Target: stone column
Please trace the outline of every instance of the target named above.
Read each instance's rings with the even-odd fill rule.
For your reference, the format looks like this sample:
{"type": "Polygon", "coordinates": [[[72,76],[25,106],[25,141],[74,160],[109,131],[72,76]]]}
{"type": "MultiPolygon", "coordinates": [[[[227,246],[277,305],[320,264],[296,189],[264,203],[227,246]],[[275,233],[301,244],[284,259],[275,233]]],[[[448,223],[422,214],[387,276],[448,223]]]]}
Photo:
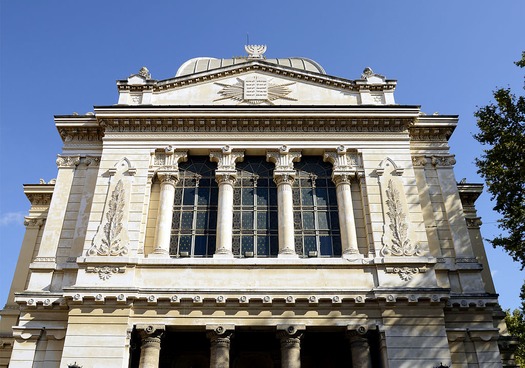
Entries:
{"type": "Polygon", "coordinates": [[[275,166],[273,177],[277,187],[278,213],[278,228],[279,250],[279,257],[298,257],[295,250],[294,237],[293,200],[292,193],[292,186],[296,173],[293,167],[293,162],[300,161],[301,153],[298,151],[290,151],[287,146],[283,146],[277,151],[267,151],[267,161],[273,162],[275,166]]]}
{"type": "Polygon", "coordinates": [[[169,168],[162,168],[157,171],[157,177],[160,182],[160,187],[159,208],[157,218],[157,222],[155,238],[155,248],[153,253],[156,255],[160,255],[169,256],[169,252],[171,235],[171,229],[173,213],[173,209],[175,190],[175,186],[179,179],[178,174],[178,170],[174,171],[169,168]]]}
{"type": "Polygon", "coordinates": [[[229,146],[225,146],[219,151],[210,151],[210,160],[218,163],[216,174],[216,180],[219,186],[217,224],[216,251],[214,257],[232,257],[233,211],[233,186],[235,182],[237,174],[235,163],[242,160],[244,156],[244,151],[233,151],[229,146]]]}
{"type": "Polygon", "coordinates": [[[278,336],[280,340],[281,352],[281,368],[301,368],[300,349],[300,341],[303,334],[294,326],[290,326],[285,329],[278,332],[278,336]]]}
{"type": "Polygon", "coordinates": [[[210,368],[230,368],[230,348],[231,338],[233,334],[231,330],[227,330],[222,326],[218,326],[213,330],[208,332],[207,335],[210,340],[211,345],[210,358],[210,368]]]}
{"type": "Polygon", "coordinates": [[[145,326],[141,328],[138,325],[137,327],[140,331],[140,335],[142,340],[140,358],[139,364],[139,368],[159,368],[159,363],[161,343],[161,338],[164,331],[164,327],[158,326],[145,326]]]}
{"type": "Polygon", "coordinates": [[[352,368],[372,368],[371,361],[370,349],[367,337],[366,336],[367,328],[364,326],[360,326],[355,330],[348,332],[348,338],[350,343],[352,359],[352,368]]]}
{"type": "Polygon", "coordinates": [[[159,208],[157,218],[155,238],[155,248],[153,253],[148,256],[153,257],[169,257],[173,211],[175,187],[179,179],[178,163],[187,160],[187,151],[180,151],[174,150],[172,146],[165,147],[165,155],[164,162],[166,165],[161,167],[156,171],[156,175],[160,183],[160,187],[159,208]]]}
{"type": "Polygon", "coordinates": [[[362,257],[358,249],[356,228],[354,216],[351,189],[351,179],[356,177],[357,173],[357,168],[359,161],[357,154],[348,153],[344,146],[340,146],[336,151],[326,151],[324,154],[324,160],[333,163],[333,168],[332,179],[336,186],[340,232],[342,245],[343,256],[348,257],[362,257]]]}

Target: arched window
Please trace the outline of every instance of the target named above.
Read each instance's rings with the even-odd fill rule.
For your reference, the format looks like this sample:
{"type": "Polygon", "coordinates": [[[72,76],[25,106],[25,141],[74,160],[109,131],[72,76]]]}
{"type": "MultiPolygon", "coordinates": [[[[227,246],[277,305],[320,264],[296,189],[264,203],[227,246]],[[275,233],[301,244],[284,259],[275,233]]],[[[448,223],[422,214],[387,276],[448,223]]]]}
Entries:
{"type": "Polygon", "coordinates": [[[233,243],[232,248],[234,255],[244,257],[263,257],[278,256],[278,230],[277,197],[276,185],[273,181],[273,164],[266,162],[266,158],[262,156],[245,156],[243,162],[236,163],[237,173],[237,179],[234,186],[233,233],[233,243]]]}
{"type": "Polygon", "coordinates": [[[208,156],[191,156],[187,162],[179,164],[179,180],[176,186],[175,194],[170,251],[170,255],[177,257],[212,257],[215,251],[216,235],[218,188],[215,178],[215,172],[216,164],[211,163],[208,156]]]}
{"type": "Polygon", "coordinates": [[[332,165],[323,162],[321,157],[303,156],[300,161],[294,165],[297,172],[293,188],[295,243],[296,253],[301,256],[312,257],[328,257],[341,255],[341,245],[339,227],[337,202],[335,186],[331,179],[332,165]]]}

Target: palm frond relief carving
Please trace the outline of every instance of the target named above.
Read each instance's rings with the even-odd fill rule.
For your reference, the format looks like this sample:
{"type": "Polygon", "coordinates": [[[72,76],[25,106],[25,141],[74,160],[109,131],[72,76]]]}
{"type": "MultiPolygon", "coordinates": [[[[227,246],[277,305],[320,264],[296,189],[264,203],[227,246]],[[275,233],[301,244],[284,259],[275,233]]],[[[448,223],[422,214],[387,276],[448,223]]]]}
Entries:
{"type": "MultiPolygon", "coordinates": [[[[92,256],[96,255],[103,256],[119,256],[126,255],[128,252],[127,244],[122,244],[120,235],[123,229],[123,222],[125,199],[125,192],[122,180],[119,180],[112,193],[108,204],[108,208],[105,216],[106,222],[102,229],[102,236],[97,244],[95,244],[89,249],[88,254],[92,256]]],[[[99,237],[95,236],[94,243],[97,238],[99,237]]]]}
{"type": "Polygon", "coordinates": [[[395,187],[392,179],[390,179],[386,190],[386,197],[387,213],[389,224],[390,239],[385,239],[384,247],[381,251],[383,256],[420,256],[420,251],[418,244],[413,245],[411,241],[408,238],[408,227],[405,214],[404,214],[399,192],[395,187]]]}

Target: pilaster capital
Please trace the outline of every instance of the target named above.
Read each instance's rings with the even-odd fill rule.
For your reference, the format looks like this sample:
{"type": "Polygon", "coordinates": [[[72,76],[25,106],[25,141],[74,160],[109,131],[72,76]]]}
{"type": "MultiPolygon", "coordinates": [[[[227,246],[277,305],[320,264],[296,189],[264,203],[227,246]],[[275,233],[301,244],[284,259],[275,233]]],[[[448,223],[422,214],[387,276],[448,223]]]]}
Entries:
{"type": "Polygon", "coordinates": [[[431,164],[435,167],[451,167],[456,164],[455,155],[440,155],[438,156],[431,156],[431,164]]]}
{"type": "Polygon", "coordinates": [[[324,152],[323,158],[325,162],[329,162],[333,164],[334,175],[336,171],[346,172],[355,172],[360,165],[359,155],[354,151],[349,151],[345,146],[341,145],[335,150],[328,150],[324,152]]]}
{"type": "Polygon", "coordinates": [[[21,341],[27,341],[36,342],[40,337],[43,331],[43,329],[39,328],[34,328],[16,327],[17,326],[13,327],[13,336],[16,340],[21,341]]]}
{"type": "Polygon", "coordinates": [[[44,224],[45,220],[46,219],[39,218],[35,218],[25,217],[24,220],[24,226],[31,228],[29,227],[39,228],[44,224]]]}
{"type": "Polygon", "coordinates": [[[301,157],[301,151],[291,151],[288,146],[284,145],[278,150],[271,150],[267,151],[267,161],[275,164],[275,171],[282,171],[287,172],[294,171],[293,162],[298,162],[301,157]]]}
{"type": "Polygon", "coordinates": [[[158,170],[157,170],[156,174],[161,184],[177,185],[176,184],[179,179],[179,174],[178,170],[173,167],[163,167],[158,170]]]}
{"type": "Polygon", "coordinates": [[[85,164],[89,167],[91,168],[95,168],[99,167],[101,158],[100,156],[86,156],[85,160],[85,164]]]}
{"type": "Polygon", "coordinates": [[[60,168],[76,168],[80,163],[80,156],[73,156],[57,155],[56,163],[59,169],[60,168]]]}
{"type": "Polygon", "coordinates": [[[220,150],[214,150],[210,151],[210,161],[218,163],[217,172],[225,171],[227,172],[232,171],[236,171],[235,163],[243,161],[244,155],[244,151],[238,150],[233,150],[230,146],[226,145],[220,150]]]}
{"type": "Polygon", "coordinates": [[[364,325],[361,325],[357,326],[348,326],[348,328],[346,334],[347,338],[349,339],[352,344],[355,343],[362,343],[366,342],[368,344],[366,335],[367,335],[368,330],[368,326],[364,325]]]}

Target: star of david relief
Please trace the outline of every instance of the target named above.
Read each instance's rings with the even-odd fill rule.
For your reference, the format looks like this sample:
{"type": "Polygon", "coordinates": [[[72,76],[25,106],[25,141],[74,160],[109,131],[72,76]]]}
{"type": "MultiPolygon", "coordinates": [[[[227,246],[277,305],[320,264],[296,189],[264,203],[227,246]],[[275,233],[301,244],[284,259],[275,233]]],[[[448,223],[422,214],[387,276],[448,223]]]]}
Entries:
{"type": "Polygon", "coordinates": [[[233,84],[215,83],[217,85],[224,87],[217,93],[223,97],[214,100],[213,102],[230,99],[238,101],[240,103],[247,103],[256,105],[263,103],[268,103],[273,105],[273,101],[280,99],[292,101],[296,101],[298,100],[287,96],[293,91],[286,87],[295,84],[295,82],[280,84],[275,84],[263,77],[259,76],[252,76],[244,79],[237,78],[237,83],[233,84]]]}

